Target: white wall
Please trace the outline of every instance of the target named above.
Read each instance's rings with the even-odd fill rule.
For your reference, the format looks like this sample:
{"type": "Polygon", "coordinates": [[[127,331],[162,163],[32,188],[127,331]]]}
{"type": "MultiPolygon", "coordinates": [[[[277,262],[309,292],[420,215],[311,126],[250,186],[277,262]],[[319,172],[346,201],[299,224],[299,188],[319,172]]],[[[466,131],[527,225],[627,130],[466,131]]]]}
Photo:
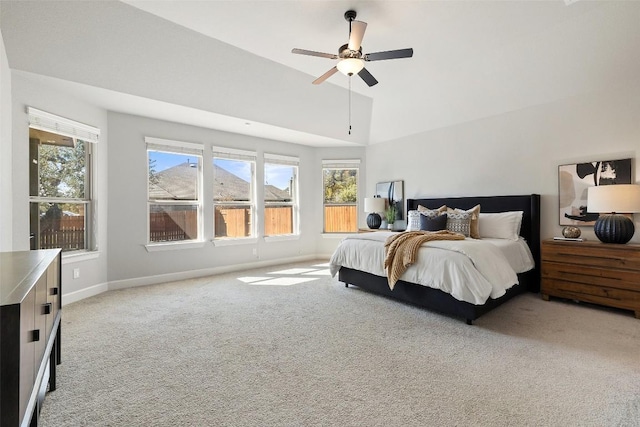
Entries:
{"type": "MultiPolygon", "coordinates": [[[[322,196],[321,161],[318,151],[334,156],[328,158],[362,157],[365,148],[320,150],[310,147],[234,134],[118,113],[110,112],[108,116],[110,138],[109,143],[108,174],[109,184],[108,205],[109,229],[109,281],[117,286],[152,282],[163,280],[152,276],[177,277],[196,276],[221,269],[281,261],[316,256],[316,242],[322,231],[322,196]],[[274,242],[265,242],[260,230],[257,244],[245,244],[229,246],[215,246],[211,241],[213,234],[213,213],[212,204],[205,202],[204,219],[204,234],[207,241],[202,248],[147,252],[145,247],[147,236],[147,164],[145,136],[205,144],[204,164],[211,165],[211,145],[253,150],[258,153],[257,172],[257,183],[264,183],[262,154],[266,152],[300,157],[299,180],[301,231],[300,239],[274,242]]],[[[207,166],[204,170],[205,200],[212,198],[212,189],[205,184],[212,181],[212,170],[207,166]]],[[[258,210],[261,210],[263,193],[262,188],[258,185],[258,210]]]]}
{"type": "Polygon", "coordinates": [[[92,287],[106,285],[107,273],[107,209],[106,197],[107,193],[106,164],[108,151],[107,116],[106,111],[85,102],[32,81],[28,73],[12,71],[13,117],[12,170],[13,184],[12,188],[13,216],[12,222],[13,236],[13,250],[29,250],[29,178],[28,174],[29,134],[26,107],[31,106],[64,117],[101,128],[101,139],[97,148],[97,157],[98,163],[95,172],[97,187],[95,197],[97,204],[97,237],[100,251],[95,258],[82,260],[63,257],[63,296],[76,292],[85,292],[92,287]],[[80,269],[80,277],[72,280],[72,271],[75,267],[80,269]]]}
{"type": "Polygon", "coordinates": [[[11,72],[9,68],[4,42],[0,32],[0,200],[2,200],[2,207],[0,210],[0,251],[10,251],[12,248],[12,209],[13,203],[11,195],[12,181],[12,169],[11,165],[12,159],[11,134],[12,125],[11,102],[11,72]]]}
{"type": "MultiPolygon", "coordinates": [[[[405,197],[497,195],[529,194],[536,193],[541,194],[542,213],[541,224],[542,238],[549,238],[560,234],[558,207],[558,165],[587,161],[637,158],[640,142],[640,80],[636,80],[600,91],[463,124],[415,135],[390,142],[367,147],[367,192],[372,193],[376,182],[392,179],[405,179],[405,197]]],[[[584,237],[595,239],[591,227],[581,227],[584,237]]],[[[633,241],[640,242],[640,232],[636,232],[633,241]]],[[[638,223],[640,215],[635,215],[636,229],[640,230],[638,223]]],[[[634,173],[638,182],[637,166],[634,173]]]]}

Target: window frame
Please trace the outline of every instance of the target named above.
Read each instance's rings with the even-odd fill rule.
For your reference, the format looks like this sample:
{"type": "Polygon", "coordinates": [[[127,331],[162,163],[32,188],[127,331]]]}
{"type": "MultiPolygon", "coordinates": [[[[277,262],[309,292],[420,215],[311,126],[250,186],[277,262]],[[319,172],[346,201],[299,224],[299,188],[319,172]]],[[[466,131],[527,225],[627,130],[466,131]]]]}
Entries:
{"type": "MultiPolygon", "coordinates": [[[[276,165],[293,167],[293,190],[291,193],[292,200],[289,202],[268,202],[263,199],[263,218],[266,225],[266,208],[269,206],[291,206],[292,212],[292,233],[282,234],[267,235],[265,230],[263,230],[265,241],[274,240],[280,240],[300,236],[300,224],[299,189],[299,157],[264,153],[264,161],[263,168],[265,172],[265,181],[266,179],[266,168],[267,164],[272,164],[276,165]]],[[[267,184],[263,182],[263,188],[267,184]]]]}
{"type": "Polygon", "coordinates": [[[257,236],[259,220],[257,213],[257,202],[256,185],[257,179],[256,175],[257,167],[257,153],[253,151],[237,149],[219,146],[213,146],[211,163],[212,171],[212,180],[215,180],[215,160],[218,159],[247,162],[250,167],[249,194],[250,200],[246,201],[215,201],[215,193],[211,199],[213,206],[213,236],[212,240],[215,245],[220,246],[233,244],[254,243],[257,241],[257,236]],[[249,235],[240,237],[216,236],[216,206],[243,207],[248,207],[250,215],[249,235]]]}
{"type": "MultiPolygon", "coordinates": [[[[82,141],[84,145],[85,156],[84,169],[84,198],[77,198],[55,197],[35,195],[31,195],[29,190],[29,222],[32,223],[31,208],[33,203],[80,204],[84,206],[84,249],[80,249],[62,252],[63,259],[72,256],[77,257],[86,254],[97,253],[98,249],[97,227],[97,216],[95,206],[97,157],[100,129],[89,125],[28,106],[26,110],[28,118],[28,128],[68,137],[73,139],[74,143],[78,140],[82,141]]],[[[40,182],[40,173],[38,169],[38,186],[40,182]]],[[[36,249],[39,249],[39,242],[36,242],[36,249]]],[[[34,240],[39,236],[33,236],[34,240]]]]}
{"type": "Polygon", "coordinates": [[[147,182],[146,189],[147,193],[146,224],[146,242],[145,247],[150,251],[179,248],[201,247],[204,241],[203,200],[203,176],[204,144],[156,138],[154,137],[145,137],[146,149],[146,160],[147,182]],[[198,160],[196,187],[196,199],[173,200],[157,199],[151,199],[149,191],[149,173],[150,151],[161,152],[173,154],[196,156],[198,160]],[[188,205],[196,207],[197,225],[197,239],[192,239],[169,241],[151,241],[151,205],[170,206],[188,205]]]}
{"type": "Polygon", "coordinates": [[[330,235],[335,235],[353,233],[358,231],[358,226],[360,217],[359,213],[360,193],[360,159],[341,159],[339,160],[322,160],[322,203],[323,219],[322,226],[323,234],[330,235]],[[355,226],[353,230],[349,231],[326,231],[326,206],[329,206],[325,201],[325,186],[324,182],[325,170],[345,170],[350,169],[356,170],[356,201],[352,203],[346,203],[342,205],[355,206],[355,226]]]}

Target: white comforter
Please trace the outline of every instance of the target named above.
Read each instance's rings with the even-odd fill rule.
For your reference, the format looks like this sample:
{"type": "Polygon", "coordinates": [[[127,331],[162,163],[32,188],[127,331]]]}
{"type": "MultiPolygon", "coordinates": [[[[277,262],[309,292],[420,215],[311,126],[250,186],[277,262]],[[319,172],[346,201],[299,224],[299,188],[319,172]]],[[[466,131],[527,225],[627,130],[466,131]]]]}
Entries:
{"type": "MultiPolygon", "coordinates": [[[[485,303],[488,298],[497,298],[505,294],[506,290],[518,283],[517,275],[500,249],[494,244],[482,240],[467,239],[456,241],[436,241],[428,242],[419,249],[417,262],[408,268],[402,276],[401,280],[439,289],[450,294],[456,299],[478,305],[485,303]]],[[[383,265],[385,257],[384,242],[390,233],[378,232],[376,233],[364,233],[346,237],[340,244],[332,256],[330,262],[330,270],[333,277],[342,266],[380,276],[386,276],[383,265]]]]}

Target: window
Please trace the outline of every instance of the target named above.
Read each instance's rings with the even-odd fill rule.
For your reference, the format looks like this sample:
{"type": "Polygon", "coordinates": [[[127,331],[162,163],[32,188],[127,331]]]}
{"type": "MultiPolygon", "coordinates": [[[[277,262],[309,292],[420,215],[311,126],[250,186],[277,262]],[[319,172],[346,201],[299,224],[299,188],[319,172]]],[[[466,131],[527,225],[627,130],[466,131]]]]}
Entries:
{"type": "Polygon", "coordinates": [[[152,244],[202,240],[202,163],[203,145],[197,144],[153,138],[147,137],[148,169],[148,242],[152,244]]]}
{"type": "Polygon", "coordinates": [[[325,160],[323,163],[323,184],[324,206],[324,233],[341,232],[352,232],[357,231],[357,205],[359,160],[325,160]]]}
{"type": "Polygon", "coordinates": [[[100,133],[99,129],[29,107],[27,111],[29,119],[29,170],[30,226],[31,249],[44,249],[59,248],[64,252],[95,250],[96,246],[95,232],[92,228],[93,208],[92,157],[100,133]]]}
{"type": "Polygon", "coordinates": [[[214,239],[232,238],[237,239],[255,237],[256,233],[255,214],[255,174],[256,156],[254,152],[218,147],[213,147],[213,163],[214,239]]]}
{"type": "Polygon", "coordinates": [[[298,198],[297,194],[298,182],[298,169],[299,159],[295,157],[269,154],[265,153],[264,176],[264,236],[274,236],[298,234],[298,198]]]}

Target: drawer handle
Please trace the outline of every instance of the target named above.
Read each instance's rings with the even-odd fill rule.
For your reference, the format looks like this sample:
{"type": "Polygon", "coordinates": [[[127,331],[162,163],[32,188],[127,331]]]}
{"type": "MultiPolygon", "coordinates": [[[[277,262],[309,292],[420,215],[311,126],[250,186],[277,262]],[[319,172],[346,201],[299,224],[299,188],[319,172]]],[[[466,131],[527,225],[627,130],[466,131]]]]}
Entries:
{"type": "Polygon", "coordinates": [[[31,331],[32,335],[32,339],[31,340],[32,342],[36,342],[40,340],[40,330],[38,329],[31,331]]]}
{"type": "Polygon", "coordinates": [[[43,305],[43,314],[47,315],[50,314],[51,314],[52,309],[52,305],[51,303],[47,303],[43,305]]]}
{"type": "Polygon", "coordinates": [[[51,289],[51,295],[58,295],[58,288],[56,287],[52,288],[51,289]]]}

